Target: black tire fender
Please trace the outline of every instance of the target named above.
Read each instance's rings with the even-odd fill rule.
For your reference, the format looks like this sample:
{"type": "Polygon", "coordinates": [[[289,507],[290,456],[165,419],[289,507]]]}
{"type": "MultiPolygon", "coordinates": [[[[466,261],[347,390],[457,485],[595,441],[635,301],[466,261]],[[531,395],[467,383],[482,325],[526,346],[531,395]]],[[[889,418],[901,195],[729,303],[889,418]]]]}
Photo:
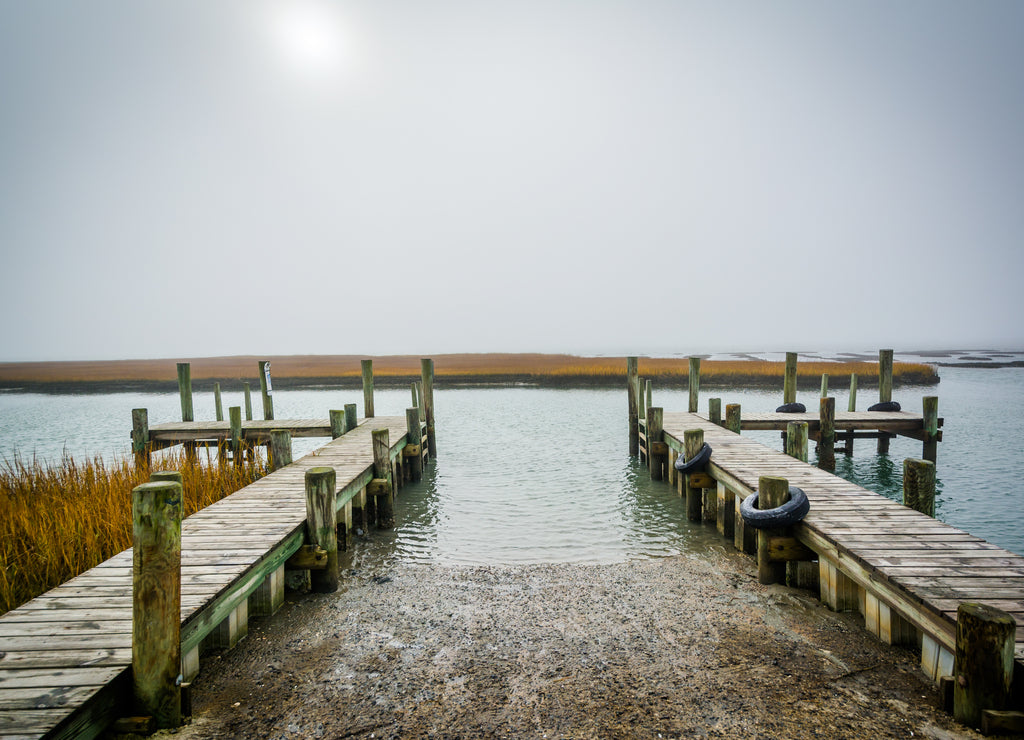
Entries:
{"type": "Polygon", "coordinates": [[[704,471],[711,458],[712,453],[712,449],[706,441],[696,455],[688,461],[684,462],[682,454],[677,458],[674,467],[679,472],[685,474],[704,471]]]}
{"type": "Polygon", "coordinates": [[[869,407],[867,411],[886,412],[901,411],[901,406],[899,402],[893,401],[886,401],[877,403],[869,407]]]}
{"type": "Polygon", "coordinates": [[[802,521],[808,512],[810,507],[809,501],[802,489],[794,486],[789,486],[789,500],[780,506],[772,509],[762,510],[757,508],[758,494],[754,493],[743,500],[741,506],[741,514],[745,524],[756,529],[771,529],[784,528],[802,521]]]}
{"type": "Polygon", "coordinates": [[[776,409],[776,413],[801,413],[806,412],[806,408],[804,404],[796,402],[784,404],[776,409]]]}

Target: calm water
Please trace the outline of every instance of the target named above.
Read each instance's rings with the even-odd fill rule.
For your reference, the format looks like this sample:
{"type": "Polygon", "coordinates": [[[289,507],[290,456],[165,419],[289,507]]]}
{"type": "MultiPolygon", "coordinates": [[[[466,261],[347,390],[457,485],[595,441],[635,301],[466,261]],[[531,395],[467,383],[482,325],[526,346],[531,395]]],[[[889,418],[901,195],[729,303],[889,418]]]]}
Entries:
{"type": "MultiPolygon", "coordinates": [[[[720,539],[705,526],[687,524],[682,503],[666,484],[650,482],[646,471],[628,456],[625,391],[502,388],[435,390],[439,458],[430,467],[422,483],[404,488],[398,502],[399,525],[393,533],[378,535],[391,557],[461,563],[538,562],[610,562],[699,550],[720,539]]],[[[938,388],[897,388],[893,395],[907,410],[919,410],[921,395],[940,395],[940,414],[945,418],[944,441],[939,445],[937,515],[942,520],[1024,555],[1024,502],[1017,472],[1024,456],[1024,370],[943,368],[938,388]]],[[[180,418],[177,394],[48,395],[0,393],[0,454],[58,458],[65,449],[76,457],[99,455],[107,458],[128,453],[131,408],[147,407],[152,424],[180,418]]],[[[863,486],[900,500],[903,458],[921,456],[921,443],[900,438],[893,440],[889,456],[876,456],[873,440],[858,442],[853,458],[837,455],[838,473],[863,486]]],[[[325,416],[327,409],[362,402],[360,391],[279,391],[274,395],[277,418],[325,416]]],[[[781,402],[781,392],[714,390],[701,394],[701,409],[713,395],[751,412],[771,410],[781,402]]],[[[378,390],[375,400],[378,415],[402,415],[410,400],[408,390],[378,390]]],[[[655,390],[655,403],[673,411],[686,408],[686,391],[655,390]]],[[[213,394],[195,394],[196,415],[213,418],[213,394]]],[[[778,432],[746,433],[778,450],[781,442],[778,432]]],[[[295,440],[296,457],[310,451],[322,441],[295,440]]],[[[225,393],[224,406],[241,405],[241,394],[225,393]]],[[[845,391],[833,387],[838,409],[846,409],[845,391]]],[[[812,408],[818,394],[806,391],[798,398],[812,408]]],[[[860,392],[860,409],[871,403],[870,391],[860,392]]]]}

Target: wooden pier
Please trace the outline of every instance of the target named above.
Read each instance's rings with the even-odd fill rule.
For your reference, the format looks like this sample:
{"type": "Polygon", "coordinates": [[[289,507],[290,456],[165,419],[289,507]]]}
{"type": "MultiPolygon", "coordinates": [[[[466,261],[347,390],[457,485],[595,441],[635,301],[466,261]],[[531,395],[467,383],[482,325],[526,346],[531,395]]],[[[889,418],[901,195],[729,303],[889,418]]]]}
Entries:
{"type": "MultiPolygon", "coordinates": [[[[198,673],[203,650],[231,647],[246,635],[249,617],[271,615],[283,604],[286,569],[325,591],[338,581],[336,551],[351,547],[353,532],[369,530],[370,525],[393,526],[392,501],[396,489],[406,481],[418,479],[435,446],[433,439],[432,361],[424,360],[425,391],[414,383],[413,404],[404,417],[355,418],[354,404],[326,419],[241,421],[237,407],[230,422],[176,422],[149,427],[145,409],[133,411],[133,448],[147,462],[152,450],[176,444],[222,446],[237,455],[245,444],[286,443],[273,472],[180,522],[180,566],[148,578],[157,596],[179,584],[173,633],[173,672],[162,690],[178,703],[187,700],[187,684],[198,673]],[[328,444],[292,463],[288,435],[334,437],[328,444]],[[327,521],[311,506],[310,473],[332,482],[331,490],[317,491],[316,503],[330,501],[327,521]],[[324,531],[332,543],[328,550],[321,546],[324,531]]],[[[91,738],[122,722],[121,730],[150,731],[155,726],[175,726],[139,708],[139,654],[161,646],[139,645],[138,630],[157,618],[155,612],[135,621],[144,575],[140,575],[134,547],[0,617],[0,738],[91,738]]],[[[261,365],[266,415],[274,415],[269,399],[269,369],[261,365]]],[[[192,417],[191,390],[182,384],[182,416],[192,417]]],[[[152,479],[172,480],[177,475],[156,473],[152,479]]],[[[179,367],[179,378],[189,379],[187,365],[179,367]]],[[[180,707],[168,716],[180,717],[180,707]]]]}
{"type": "Polygon", "coordinates": [[[629,365],[630,425],[637,424],[637,454],[649,464],[652,478],[665,479],[686,497],[688,518],[713,524],[736,548],[757,557],[759,577],[764,583],[781,582],[813,590],[832,610],[860,612],[866,629],[886,643],[919,647],[923,671],[942,686],[948,707],[963,723],[989,731],[1024,731],[1024,714],[1008,710],[1023,706],[1024,680],[1013,681],[1024,669],[1024,558],[902,504],[837,477],[824,468],[806,463],[808,436],[831,446],[835,428],[906,436],[921,440],[933,461],[908,460],[905,464],[905,499],[917,480],[908,480],[929,469],[934,494],[934,443],[942,439],[934,403],[927,402],[923,414],[872,411],[825,414],[826,400],[822,400],[822,413],[767,413],[743,415],[733,406],[723,420],[718,399],[713,399],[708,414],[695,413],[695,392],[688,412],[668,412],[652,405],[648,385],[641,394],[634,358],[629,365]],[[745,524],[740,512],[743,499],[760,492],[762,501],[780,484],[784,502],[787,484],[804,490],[811,504],[804,520],[784,530],[755,530],[745,524]],[[988,621],[985,628],[1001,630],[1002,642],[989,650],[987,668],[976,669],[970,664],[981,648],[964,636],[980,610],[988,621]],[[746,429],[788,430],[799,442],[781,453],[739,434],[746,429]],[[691,459],[705,441],[714,451],[705,471],[677,475],[673,462],[691,459]],[[1000,684],[999,693],[964,698],[982,683],[1000,684]]]}
{"type": "MultiPolygon", "coordinates": [[[[364,420],[354,429],[308,455],[185,519],[182,523],[181,612],[182,679],[187,683],[198,671],[202,647],[229,647],[245,635],[248,616],[268,615],[283,603],[285,567],[305,543],[306,508],[303,477],[308,468],[327,465],[336,471],[338,524],[350,539],[353,527],[367,527],[367,488],[375,477],[371,432],[386,429],[391,442],[389,452],[395,482],[403,480],[403,452],[409,444],[406,417],[383,417],[364,420]]],[[[130,668],[132,661],[132,550],[127,550],[85,573],[0,617],[0,737],[92,737],[130,710],[130,668]]],[[[425,451],[425,433],[415,443],[425,451]]]]}

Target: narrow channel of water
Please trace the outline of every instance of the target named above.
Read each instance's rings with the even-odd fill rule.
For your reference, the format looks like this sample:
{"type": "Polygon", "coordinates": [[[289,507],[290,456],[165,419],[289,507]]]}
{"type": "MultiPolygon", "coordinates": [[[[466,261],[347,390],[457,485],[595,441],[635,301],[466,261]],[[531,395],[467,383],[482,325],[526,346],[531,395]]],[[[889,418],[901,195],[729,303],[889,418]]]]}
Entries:
{"type": "MultiPolygon", "coordinates": [[[[374,538],[393,558],[461,563],[568,562],[610,562],[696,551],[721,541],[709,526],[687,524],[682,503],[667,484],[650,482],[648,472],[628,456],[626,390],[549,390],[532,388],[436,389],[438,459],[431,463],[424,482],[403,488],[397,506],[398,528],[374,538]]],[[[939,395],[945,440],[939,445],[937,517],[1008,549],[1024,554],[1024,524],[1019,477],[1024,426],[1024,370],[944,368],[938,388],[897,388],[893,396],[908,410],[920,410],[922,395],[939,395]]],[[[148,407],[152,424],[179,418],[177,394],[47,395],[0,393],[0,454],[59,458],[63,448],[75,456],[126,454],[132,407],[148,407]]],[[[889,456],[876,456],[874,441],[858,442],[853,457],[837,454],[837,473],[871,490],[900,500],[903,458],[921,456],[920,442],[899,438],[892,441],[889,456]]],[[[362,402],[360,391],[277,391],[274,406],[279,418],[325,417],[327,409],[362,402]]],[[[701,409],[713,395],[751,412],[773,410],[781,401],[781,392],[718,389],[701,393],[701,409]]],[[[408,390],[382,390],[374,396],[378,415],[403,415],[410,399],[408,390]]],[[[655,404],[672,411],[686,408],[686,391],[655,389],[655,404]]],[[[212,394],[196,394],[197,415],[213,417],[212,394]]],[[[778,432],[746,434],[778,450],[782,444],[778,432]]],[[[295,457],[308,453],[323,441],[295,440],[295,457]]],[[[224,407],[241,404],[241,393],[225,392],[224,407]]],[[[847,408],[845,390],[833,387],[839,409],[847,408]]],[[[798,398],[812,408],[818,394],[806,391],[798,398]]],[[[870,391],[861,390],[859,408],[871,403],[870,391]]]]}

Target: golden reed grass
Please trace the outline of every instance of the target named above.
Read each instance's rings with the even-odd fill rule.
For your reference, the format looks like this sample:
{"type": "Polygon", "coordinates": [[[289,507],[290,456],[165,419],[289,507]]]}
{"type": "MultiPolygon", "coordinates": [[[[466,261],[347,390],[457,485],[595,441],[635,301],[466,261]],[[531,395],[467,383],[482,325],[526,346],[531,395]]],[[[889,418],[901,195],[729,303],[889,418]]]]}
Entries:
{"type": "MultiPolygon", "coordinates": [[[[581,379],[603,381],[626,377],[626,357],[584,357],[561,354],[492,354],[434,354],[435,378],[480,378],[581,379]]],[[[134,381],[172,383],[176,382],[176,360],[158,360],[27,363],[0,363],[0,384],[11,386],[20,383],[121,383],[134,381]]],[[[303,378],[356,380],[361,377],[360,355],[296,355],[270,358],[274,379],[303,378]]],[[[701,380],[715,385],[783,378],[785,363],[753,360],[704,360],[701,365],[701,380]]],[[[192,381],[256,378],[258,360],[266,357],[189,358],[192,381]]],[[[825,372],[838,379],[856,372],[863,382],[871,383],[878,373],[878,362],[823,362],[806,361],[798,363],[798,377],[807,382],[825,372]]],[[[412,378],[420,375],[419,356],[399,355],[373,358],[375,376],[379,378],[412,378]]],[[[688,373],[688,358],[642,358],[638,359],[640,375],[647,378],[685,378],[688,373]]],[[[934,368],[928,364],[896,362],[894,366],[894,381],[932,383],[937,379],[934,368]]]]}
{"type": "MultiPolygon", "coordinates": [[[[60,462],[49,466],[36,459],[27,461],[18,456],[0,464],[0,614],[7,611],[93,567],[132,545],[132,520],[131,489],[149,480],[149,470],[135,466],[130,457],[106,464],[100,457],[80,462],[65,454],[60,462]]],[[[231,465],[205,464],[188,460],[183,451],[163,453],[159,459],[154,456],[153,470],[178,470],[184,479],[184,513],[185,517],[258,479],[264,471],[256,464],[236,469],[231,465]]]]}

